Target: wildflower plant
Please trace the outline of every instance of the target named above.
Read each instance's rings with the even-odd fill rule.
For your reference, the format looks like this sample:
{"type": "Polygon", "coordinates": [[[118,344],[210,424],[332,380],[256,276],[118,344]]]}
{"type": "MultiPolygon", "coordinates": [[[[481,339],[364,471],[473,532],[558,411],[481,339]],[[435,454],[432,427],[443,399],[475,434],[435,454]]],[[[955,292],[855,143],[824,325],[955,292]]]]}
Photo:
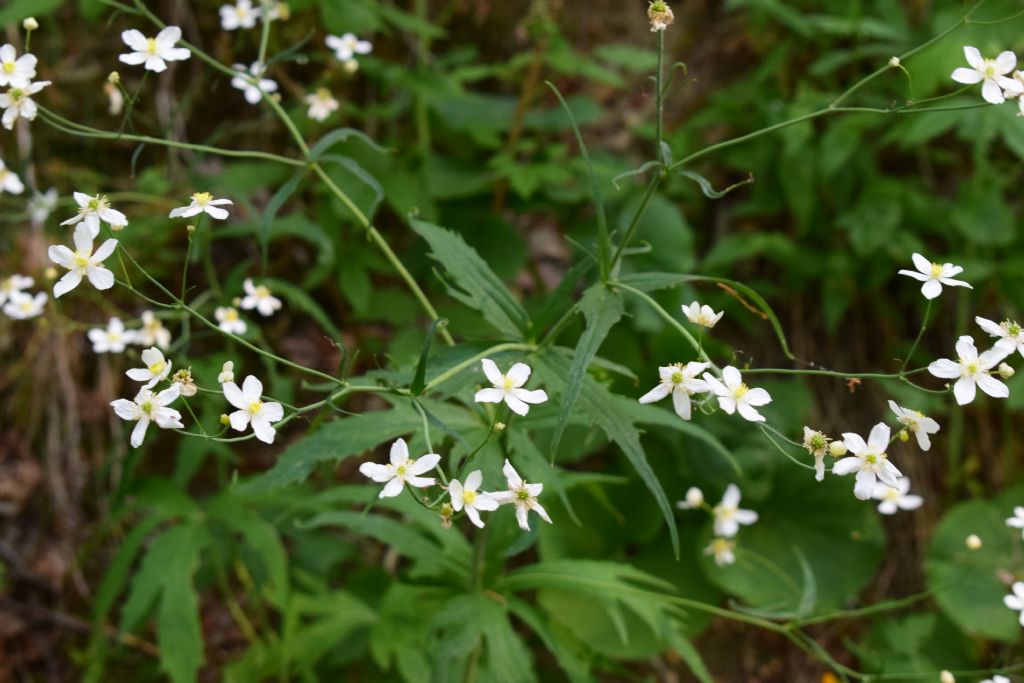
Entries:
{"type": "MultiPolygon", "coordinates": [[[[854,305],[853,283],[890,287],[919,311],[906,328],[915,336],[895,360],[869,341],[860,357],[880,369],[835,370],[799,356],[768,294],[719,273],[771,242],[747,235],[713,248],[697,273],[660,243],[659,224],[689,230],[674,201],[708,202],[757,188],[752,175],[723,189],[696,170],[698,159],[728,159],[728,150],[779,138],[794,155],[826,118],[940,121],[952,111],[985,114],[1024,93],[1013,50],[991,57],[953,40],[985,2],[973,2],[943,31],[889,59],[821,105],[780,108],[776,121],[699,148],[670,129],[666,99],[693,76],[670,57],[665,38],[686,25],[686,8],[657,0],[636,18],[650,26],[650,60],[636,46],[604,52],[630,72],[653,66],[644,159],[612,179],[578,119],[583,108],[547,82],[548,111],[532,116],[542,66],[569,70],[546,2],[529,10],[540,28],[534,71],[470,68],[471,56],[435,59],[426,2],[413,15],[382,3],[363,26],[337,26],[345,11],[323,2],[327,26],[304,38],[288,25],[303,10],[269,0],[193,6],[201,21],[175,26],[144,0],[109,0],[128,51],[103,56],[105,74],[121,63],[143,69],[105,81],[125,108],[110,128],[86,125],[54,94],[62,85],[61,66],[27,51],[47,39],[46,29],[26,23],[25,48],[0,46],[2,125],[30,138],[42,126],[102,150],[135,150],[108,194],[79,192],[33,157],[32,145],[6,146],[0,186],[41,238],[55,273],[11,273],[0,282],[4,314],[88,350],[90,362],[109,370],[117,397],[102,401],[112,432],[119,546],[96,598],[85,665],[87,680],[114,680],[119,647],[139,648],[174,683],[196,682],[215,657],[204,605],[220,605],[245,643],[218,665],[227,680],[315,680],[348,665],[368,680],[536,681],[549,665],[574,683],[663,658],[706,682],[713,678],[693,638],[711,617],[770,632],[839,680],[870,680],[875,671],[912,670],[874,658],[867,644],[824,638],[822,626],[860,618],[869,624],[933,598],[918,627],[1019,644],[1024,616],[1022,489],[953,509],[930,541],[925,593],[881,598],[863,589],[883,558],[883,516],[904,520],[944,503],[931,497],[935,451],[960,454],[972,412],[986,397],[1015,400],[1011,380],[1024,340],[1012,303],[981,297],[987,269],[970,249],[931,261],[913,239],[897,236],[883,245],[899,264],[857,272],[823,258],[782,258],[792,268],[827,273],[828,292],[854,305]],[[459,216],[459,200],[493,184],[496,216],[537,209],[573,193],[587,217],[551,287],[538,267],[512,282],[516,227],[503,225],[498,249],[440,224],[459,216]],[[270,145],[288,141],[284,153],[238,146],[231,131],[192,137],[181,102],[207,96],[207,88],[270,145]],[[508,104],[459,129],[479,101],[462,95],[467,83],[512,75],[528,79],[504,140],[485,124],[508,104]],[[920,50],[961,52],[969,64],[952,71],[940,95],[916,99],[912,71],[920,50]],[[415,164],[371,137],[379,115],[411,117],[416,133],[415,164]],[[346,85],[364,73],[407,92],[354,118],[346,85]],[[438,156],[432,132],[487,149],[491,176],[438,156]],[[414,36],[415,76],[403,76],[388,35],[364,37],[378,21],[414,36]],[[660,339],[643,353],[611,354],[630,319],[660,339]],[[878,107],[851,104],[889,77],[907,94],[878,107]],[[837,411],[806,410],[802,382],[821,382],[837,411]],[[543,151],[523,140],[553,128],[565,139],[543,151]],[[530,154],[552,158],[535,177],[519,163],[530,154]],[[147,482],[136,469],[173,468],[167,481],[147,482]],[[448,67],[450,107],[433,90],[448,67]],[[217,486],[190,485],[208,465],[217,486]],[[612,526],[629,541],[616,546],[607,537],[612,526]],[[972,316],[988,338],[966,333],[972,316]]],[[[870,242],[888,196],[866,199],[850,242],[870,242]]],[[[1008,648],[1005,657],[972,655],[971,676],[1018,674],[1008,648]]],[[[802,196],[798,181],[780,178],[782,192],[802,196]]],[[[1007,137],[1022,148],[1020,127],[1007,137]]]]}

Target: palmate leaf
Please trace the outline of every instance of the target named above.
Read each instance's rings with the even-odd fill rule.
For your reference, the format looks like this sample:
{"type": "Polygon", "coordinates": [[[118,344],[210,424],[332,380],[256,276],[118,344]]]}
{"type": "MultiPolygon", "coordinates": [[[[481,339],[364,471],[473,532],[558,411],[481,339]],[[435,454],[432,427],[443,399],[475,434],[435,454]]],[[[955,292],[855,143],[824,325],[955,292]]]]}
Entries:
{"type": "MultiPolygon", "coordinates": [[[[621,410],[613,395],[584,372],[580,376],[582,390],[579,394],[579,404],[582,411],[589,417],[593,424],[601,428],[609,438],[619,446],[652,494],[667,524],[675,555],[679,556],[679,536],[673,509],[661,484],[648,462],[640,441],[640,432],[634,424],[621,410]]],[[[545,369],[545,374],[554,391],[561,392],[568,384],[573,365],[566,356],[572,351],[557,347],[538,357],[538,364],[545,369]]]]}
{"type": "Polygon", "coordinates": [[[527,312],[513,296],[490,267],[470,245],[458,234],[442,227],[411,217],[410,225],[431,247],[430,256],[444,267],[454,286],[449,288],[450,293],[464,304],[480,312],[484,318],[498,330],[511,338],[524,338],[529,332],[530,324],[527,312]]]}

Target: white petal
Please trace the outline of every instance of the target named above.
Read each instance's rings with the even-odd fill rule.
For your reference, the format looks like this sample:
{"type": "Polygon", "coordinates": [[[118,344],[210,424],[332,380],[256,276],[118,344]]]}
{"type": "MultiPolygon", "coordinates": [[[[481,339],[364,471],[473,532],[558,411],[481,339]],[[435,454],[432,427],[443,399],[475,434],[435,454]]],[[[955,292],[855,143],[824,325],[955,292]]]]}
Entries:
{"type": "Polygon", "coordinates": [[[961,67],[954,70],[951,75],[952,80],[964,84],[975,84],[981,82],[984,78],[983,74],[973,69],[961,67]]]}
{"type": "Polygon", "coordinates": [[[492,385],[499,387],[503,386],[504,380],[502,374],[493,361],[485,358],[481,361],[483,370],[485,375],[492,385]]]}
{"type": "Polygon", "coordinates": [[[480,390],[474,395],[474,402],[499,403],[503,401],[505,397],[505,392],[501,389],[492,387],[480,390]]]}
{"type": "Polygon", "coordinates": [[[869,449],[876,453],[881,453],[885,452],[888,446],[891,434],[889,426],[884,423],[878,423],[872,429],[869,435],[867,444],[869,449]]]}
{"type": "Polygon", "coordinates": [[[409,460],[409,453],[407,444],[402,438],[398,438],[392,445],[390,449],[389,458],[391,464],[397,466],[401,465],[409,460]]]}
{"type": "Polygon", "coordinates": [[[965,405],[970,403],[975,399],[976,393],[976,385],[974,379],[970,377],[962,377],[954,384],[954,395],[956,400],[959,405],[965,405]]]}
{"type": "Polygon", "coordinates": [[[660,383],[651,390],[642,396],[639,400],[640,403],[645,404],[656,402],[666,397],[670,393],[671,389],[667,384],[660,383]]]}
{"type": "Polygon", "coordinates": [[[927,279],[921,287],[921,291],[925,298],[931,300],[936,298],[942,293],[942,286],[938,280],[932,279],[927,279]]]}

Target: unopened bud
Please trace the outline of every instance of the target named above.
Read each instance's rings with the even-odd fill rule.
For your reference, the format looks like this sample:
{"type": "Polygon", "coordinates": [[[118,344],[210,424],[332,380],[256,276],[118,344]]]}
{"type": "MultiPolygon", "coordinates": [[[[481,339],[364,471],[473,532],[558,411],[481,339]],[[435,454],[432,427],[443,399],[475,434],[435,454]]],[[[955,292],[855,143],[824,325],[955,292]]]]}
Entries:
{"type": "Polygon", "coordinates": [[[670,7],[662,0],[654,0],[649,6],[647,13],[650,23],[652,32],[663,31],[674,22],[674,16],[670,7]]]}
{"type": "Polygon", "coordinates": [[[37,21],[34,17],[27,17],[23,22],[23,27],[25,30],[30,32],[38,29],[39,25],[37,21]]]}
{"type": "Polygon", "coordinates": [[[53,267],[49,267],[44,270],[44,277],[48,280],[52,280],[56,279],[58,275],[58,271],[53,267]]]}
{"type": "Polygon", "coordinates": [[[1013,368],[1004,362],[999,365],[998,370],[998,374],[1004,379],[1008,379],[1014,376],[1015,372],[1014,368],[1013,368]]]}
{"type": "Polygon", "coordinates": [[[496,422],[493,427],[494,431],[499,433],[505,430],[506,428],[506,424],[502,422],[496,422]]]}
{"type": "Polygon", "coordinates": [[[972,534],[966,538],[965,543],[968,549],[973,550],[977,550],[982,547],[983,543],[979,536],[972,534]]]}
{"type": "Polygon", "coordinates": [[[116,71],[111,71],[107,78],[108,82],[115,85],[120,83],[120,74],[116,71]]]}
{"type": "Polygon", "coordinates": [[[899,440],[906,443],[909,439],[909,434],[907,430],[903,428],[898,434],[899,440]]]}
{"type": "Polygon", "coordinates": [[[947,670],[940,671],[940,678],[939,676],[940,683],[956,683],[955,676],[951,672],[947,670]]]}
{"type": "Polygon", "coordinates": [[[228,426],[230,423],[230,419],[228,415],[226,414],[221,414],[220,419],[219,417],[220,424],[224,426],[228,426]]]}
{"type": "Polygon", "coordinates": [[[899,58],[894,56],[889,59],[888,64],[892,67],[897,68],[901,66],[901,62],[899,58]]]}
{"type": "Polygon", "coordinates": [[[232,299],[232,305],[236,308],[240,307],[241,305],[241,299],[240,297],[236,297],[232,299]]]}
{"type": "Polygon", "coordinates": [[[834,441],[829,444],[829,451],[832,456],[837,457],[844,457],[847,453],[847,448],[844,442],[840,441],[834,441]]]}
{"type": "Polygon", "coordinates": [[[345,71],[349,74],[355,74],[359,68],[359,64],[357,60],[353,59],[348,59],[343,62],[343,67],[345,71]]]}
{"type": "Polygon", "coordinates": [[[696,487],[691,487],[686,491],[685,500],[680,502],[678,505],[681,509],[693,509],[698,508],[704,503],[704,496],[701,490],[696,487]]]}
{"type": "Polygon", "coordinates": [[[445,503],[441,506],[440,513],[441,526],[446,529],[450,528],[452,523],[451,519],[454,513],[454,509],[450,503],[445,503]]]}
{"type": "Polygon", "coordinates": [[[186,231],[190,234],[194,233],[196,230],[196,226],[192,224],[190,224],[186,226],[186,231]]]}

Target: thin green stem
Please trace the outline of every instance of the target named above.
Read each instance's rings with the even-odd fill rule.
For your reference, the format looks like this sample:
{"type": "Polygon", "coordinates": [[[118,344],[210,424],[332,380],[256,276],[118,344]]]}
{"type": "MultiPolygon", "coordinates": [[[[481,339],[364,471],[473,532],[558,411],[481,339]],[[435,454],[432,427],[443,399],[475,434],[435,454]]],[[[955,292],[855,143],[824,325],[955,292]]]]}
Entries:
{"type": "Polygon", "coordinates": [[[530,352],[535,351],[537,347],[531,344],[519,343],[503,343],[491,347],[459,363],[440,374],[425,384],[422,393],[426,393],[436,388],[452,377],[471,366],[475,365],[488,356],[506,351],[519,351],[530,352]]]}
{"type": "Polygon", "coordinates": [[[267,11],[268,6],[264,5],[260,16],[262,25],[261,35],[258,56],[258,62],[261,64],[266,64],[266,56],[269,43],[270,26],[273,20],[268,15],[267,11]]]}
{"type": "Polygon", "coordinates": [[[919,374],[926,372],[928,368],[924,367],[896,373],[849,373],[838,371],[815,369],[758,368],[747,368],[743,370],[743,374],[776,374],[828,376],[843,379],[876,379],[880,380],[897,379],[907,376],[919,374]]]}
{"type": "Polygon", "coordinates": [[[900,377],[904,376],[904,371],[907,365],[912,358],[918,346],[927,327],[933,304],[932,298],[927,300],[926,308],[919,331],[910,349],[903,360],[900,367],[900,377]]]}
{"type": "Polygon", "coordinates": [[[617,274],[617,266],[624,253],[626,248],[631,241],[638,227],[647,206],[659,186],[662,179],[662,169],[658,168],[655,174],[648,183],[640,202],[629,224],[610,261],[609,270],[613,275],[617,274]]]}
{"type": "Polygon", "coordinates": [[[654,158],[660,161],[663,159],[662,149],[663,135],[662,121],[663,117],[663,79],[664,45],[665,30],[656,31],[658,38],[657,62],[656,83],[656,103],[655,134],[656,145],[654,158]]]}
{"type": "Polygon", "coordinates": [[[680,322],[673,317],[659,304],[654,299],[644,292],[619,282],[613,282],[611,285],[629,292],[646,302],[655,312],[673,327],[688,341],[700,360],[709,364],[717,373],[720,369],[715,365],[696,339],[680,322]]]}

